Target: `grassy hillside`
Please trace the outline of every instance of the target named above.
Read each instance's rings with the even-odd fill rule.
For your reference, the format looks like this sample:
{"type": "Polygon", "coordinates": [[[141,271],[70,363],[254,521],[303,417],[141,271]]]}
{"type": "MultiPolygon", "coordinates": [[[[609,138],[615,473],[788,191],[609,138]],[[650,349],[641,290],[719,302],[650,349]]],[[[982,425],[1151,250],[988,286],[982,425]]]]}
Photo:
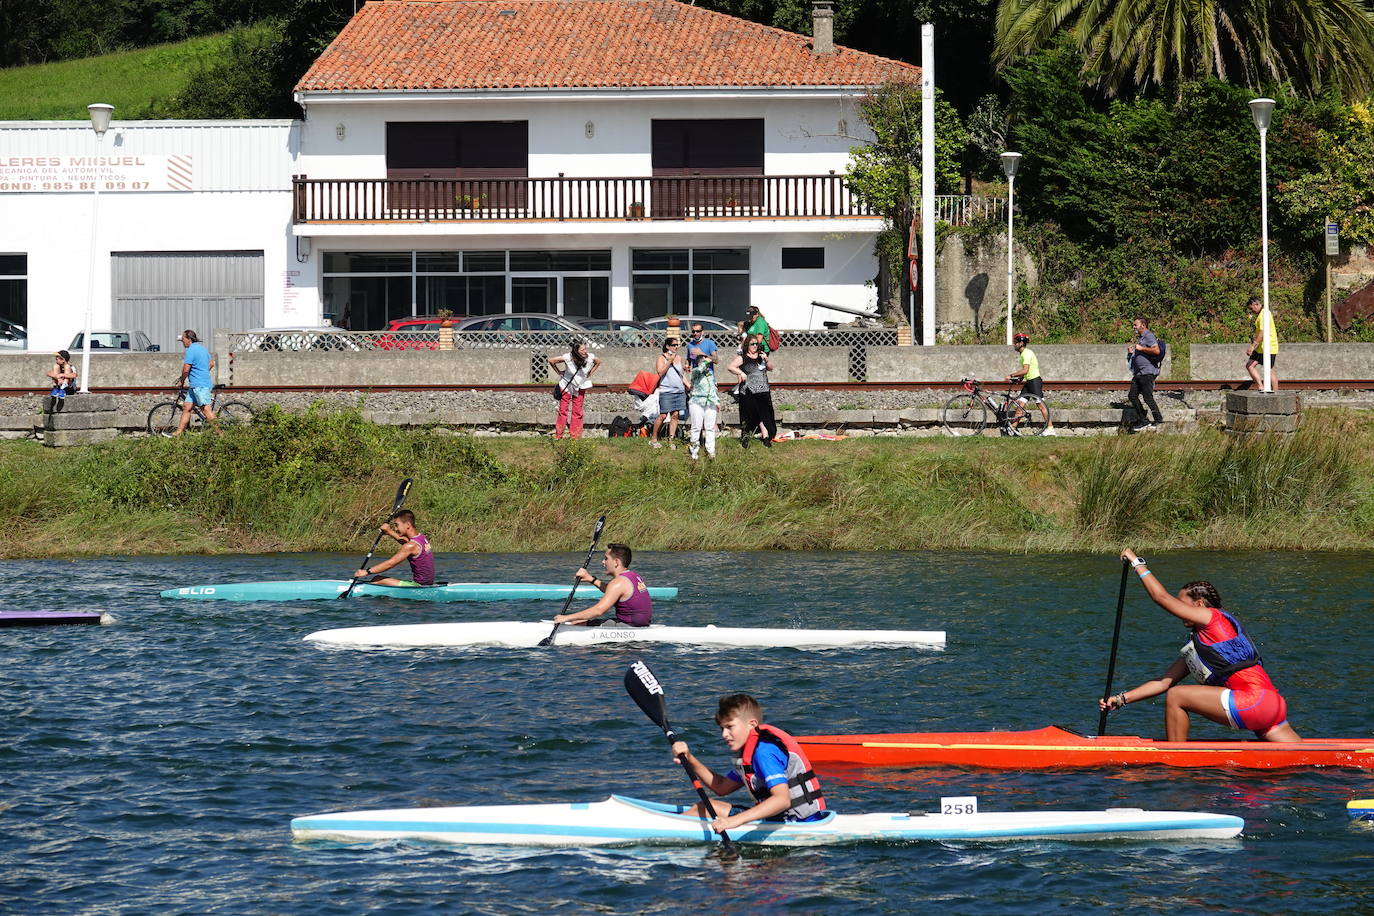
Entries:
{"type": "Polygon", "coordinates": [[[0,70],[0,120],[86,120],[88,103],[103,102],[115,105],[115,118],[123,120],[158,116],[157,106],[164,105],[180,93],[199,74],[224,61],[233,33],[224,33],[136,50],[76,60],[0,70]]]}

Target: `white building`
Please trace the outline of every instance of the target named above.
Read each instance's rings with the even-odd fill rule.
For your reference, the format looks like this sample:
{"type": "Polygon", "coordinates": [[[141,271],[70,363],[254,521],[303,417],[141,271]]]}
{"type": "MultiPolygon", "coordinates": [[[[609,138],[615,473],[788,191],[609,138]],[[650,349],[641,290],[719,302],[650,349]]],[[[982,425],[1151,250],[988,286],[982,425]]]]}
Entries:
{"type": "MultiPolygon", "coordinates": [[[[734,319],[752,302],[780,327],[806,327],[848,316],[812,307],[813,299],[866,310],[876,305],[874,238],[882,224],[856,201],[842,182],[849,150],[863,134],[856,104],[867,88],[888,80],[916,80],[917,68],[832,44],[829,2],[816,2],[814,40],[669,0],[391,0],[366,3],[296,87],[304,122],[115,123],[102,154],[153,157],[191,157],[197,178],[189,191],[153,186],[135,192],[109,170],[99,205],[95,292],[96,326],[142,320],[166,348],[180,327],[303,326],[329,317],[356,330],[381,328],[388,319],[448,309],[461,316],[526,310],[598,317],[712,314],[734,319]],[[207,285],[232,252],[256,255],[259,285],[207,285]],[[194,301],[199,311],[179,312],[178,299],[194,301]],[[240,297],[232,309],[215,296],[240,297]]],[[[82,321],[93,195],[83,187],[14,186],[16,175],[0,171],[0,203],[11,216],[0,222],[0,270],[22,266],[32,347],[65,346],[82,321]]],[[[85,123],[0,126],[0,163],[54,152],[68,161],[95,153],[95,137],[85,123]]],[[[0,316],[23,300],[0,292],[0,316]]]]}

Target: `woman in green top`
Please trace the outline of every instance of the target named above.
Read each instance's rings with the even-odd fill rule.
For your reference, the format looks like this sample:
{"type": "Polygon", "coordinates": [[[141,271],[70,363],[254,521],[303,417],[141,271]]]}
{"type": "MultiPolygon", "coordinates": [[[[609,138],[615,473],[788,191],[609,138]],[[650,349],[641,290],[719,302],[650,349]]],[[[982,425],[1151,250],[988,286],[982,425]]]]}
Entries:
{"type": "Polygon", "coordinates": [[[749,338],[755,336],[759,337],[761,350],[765,355],[772,352],[768,342],[770,337],[770,326],[759,310],[757,306],[750,305],[745,312],[745,321],[737,323],[741,337],[742,345],[747,344],[749,338]]]}

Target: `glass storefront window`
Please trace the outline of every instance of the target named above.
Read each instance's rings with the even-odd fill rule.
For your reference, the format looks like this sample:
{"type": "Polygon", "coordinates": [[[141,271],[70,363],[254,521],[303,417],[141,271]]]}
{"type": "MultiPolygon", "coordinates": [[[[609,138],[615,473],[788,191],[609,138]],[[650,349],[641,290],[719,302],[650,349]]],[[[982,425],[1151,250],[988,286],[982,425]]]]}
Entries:
{"type": "Polygon", "coordinates": [[[749,270],[749,251],[745,248],[735,248],[733,249],[695,249],[692,253],[692,266],[695,271],[749,270]]]}
{"type": "Polygon", "coordinates": [[[0,256],[0,318],[5,322],[0,324],[0,349],[17,349],[26,346],[26,341],[20,328],[27,328],[28,322],[27,289],[27,254],[6,254],[0,256]]]}
{"type": "Polygon", "coordinates": [[[323,287],[325,312],[335,315],[339,325],[354,330],[375,330],[384,328],[391,319],[411,316],[412,312],[412,290],[410,274],[390,277],[367,277],[325,278],[323,287]]]}
{"type": "Polygon", "coordinates": [[[636,249],[631,253],[633,316],[637,319],[655,318],[666,314],[715,316],[728,320],[740,320],[750,300],[749,248],[729,248],[725,249],[636,249]]]}
{"type": "Polygon", "coordinates": [[[410,273],[412,269],[412,253],[407,252],[325,252],[324,273],[410,273]]]}
{"type": "Polygon", "coordinates": [[[506,251],[470,251],[463,253],[463,270],[468,273],[501,272],[506,271],[506,251]]]}
{"type": "Polygon", "coordinates": [[[416,252],[416,273],[461,273],[460,252],[416,252]]]}
{"type": "Polygon", "coordinates": [[[690,266],[688,249],[637,249],[632,252],[632,270],[636,271],[679,270],[687,270],[690,266]]]}
{"type": "Polygon", "coordinates": [[[570,317],[609,318],[609,277],[565,277],[563,281],[563,314],[570,317]]]}
{"type": "Polygon", "coordinates": [[[546,250],[510,251],[510,271],[515,272],[554,271],[609,271],[611,267],[610,250],[546,250]]]}

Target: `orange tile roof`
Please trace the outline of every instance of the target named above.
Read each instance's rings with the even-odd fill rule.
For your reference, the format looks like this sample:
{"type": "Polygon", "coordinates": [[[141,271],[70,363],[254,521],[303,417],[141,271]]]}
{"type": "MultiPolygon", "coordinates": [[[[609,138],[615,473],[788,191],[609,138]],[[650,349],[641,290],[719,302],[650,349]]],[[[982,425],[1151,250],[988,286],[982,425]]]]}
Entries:
{"type": "Polygon", "coordinates": [[[359,11],[297,84],[298,91],[660,87],[867,86],[890,80],[916,81],[919,67],[838,46],[834,55],[813,55],[810,38],[670,0],[371,0],[359,11]]]}

